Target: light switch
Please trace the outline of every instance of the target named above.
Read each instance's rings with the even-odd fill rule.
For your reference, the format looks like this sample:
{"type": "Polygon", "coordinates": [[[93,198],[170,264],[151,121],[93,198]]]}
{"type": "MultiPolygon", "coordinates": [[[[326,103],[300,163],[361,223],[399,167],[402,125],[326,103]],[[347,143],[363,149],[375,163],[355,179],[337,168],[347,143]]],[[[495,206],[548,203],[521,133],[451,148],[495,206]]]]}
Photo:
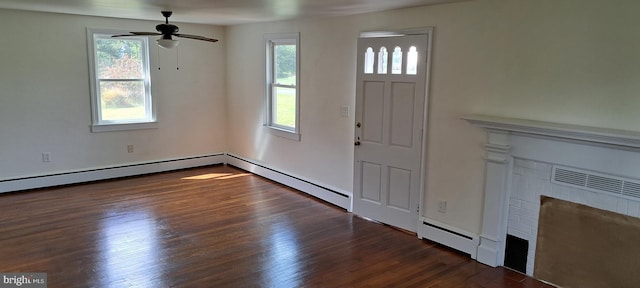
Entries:
{"type": "Polygon", "coordinates": [[[350,107],[348,106],[341,106],[340,109],[340,113],[342,117],[348,118],[350,115],[350,107]]]}

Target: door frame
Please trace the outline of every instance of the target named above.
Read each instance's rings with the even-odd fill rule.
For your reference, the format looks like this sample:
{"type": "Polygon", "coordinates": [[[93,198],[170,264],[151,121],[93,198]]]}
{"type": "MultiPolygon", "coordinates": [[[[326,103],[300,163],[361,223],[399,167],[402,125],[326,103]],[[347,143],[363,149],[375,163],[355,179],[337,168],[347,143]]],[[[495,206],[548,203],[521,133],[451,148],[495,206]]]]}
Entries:
{"type": "MultiPolygon", "coordinates": [[[[423,205],[426,197],[426,189],[428,164],[428,137],[429,125],[430,93],[430,81],[433,46],[432,45],[434,32],[435,28],[431,26],[429,27],[415,28],[392,30],[364,31],[359,34],[359,38],[369,38],[392,37],[414,35],[427,35],[427,44],[425,74],[425,97],[423,111],[423,127],[421,137],[422,141],[420,165],[419,195],[418,212],[418,220],[416,233],[420,238],[420,223],[424,217],[425,205],[423,205]]],[[[353,211],[354,199],[352,195],[350,203],[349,211],[353,211]]],[[[355,170],[352,174],[355,175],[355,170]]],[[[355,135],[355,130],[353,134],[355,135]]],[[[355,146],[354,151],[355,154],[355,146]]]]}

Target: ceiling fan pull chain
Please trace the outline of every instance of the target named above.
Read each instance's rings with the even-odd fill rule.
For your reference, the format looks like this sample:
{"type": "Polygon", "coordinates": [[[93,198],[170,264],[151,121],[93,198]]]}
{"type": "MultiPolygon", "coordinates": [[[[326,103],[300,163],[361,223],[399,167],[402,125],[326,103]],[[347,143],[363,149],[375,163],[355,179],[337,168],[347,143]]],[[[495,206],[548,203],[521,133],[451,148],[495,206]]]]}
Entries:
{"type": "Polygon", "coordinates": [[[179,70],[179,47],[176,47],[176,70],[179,70]]]}
{"type": "Polygon", "coordinates": [[[157,60],[156,60],[158,64],[158,70],[161,70],[160,63],[160,47],[156,47],[157,53],[157,60]]]}

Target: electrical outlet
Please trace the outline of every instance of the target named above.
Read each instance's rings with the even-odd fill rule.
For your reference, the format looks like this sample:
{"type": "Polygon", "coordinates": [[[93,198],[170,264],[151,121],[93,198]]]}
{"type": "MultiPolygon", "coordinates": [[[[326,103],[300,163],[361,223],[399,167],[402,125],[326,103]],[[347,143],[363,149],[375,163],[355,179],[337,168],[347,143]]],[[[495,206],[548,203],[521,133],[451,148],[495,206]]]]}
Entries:
{"type": "Polygon", "coordinates": [[[438,205],[438,212],[442,213],[446,213],[446,209],[447,203],[446,201],[440,201],[438,205]]]}
{"type": "Polygon", "coordinates": [[[43,152],[42,155],[42,162],[51,162],[51,153],[49,152],[43,152]]]}
{"type": "Polygon", "coordinates": [[[127,144],[127,152],[129,153],[133,153],[134,151],[134,145],[129,144],[128,146],[127,144]]]}

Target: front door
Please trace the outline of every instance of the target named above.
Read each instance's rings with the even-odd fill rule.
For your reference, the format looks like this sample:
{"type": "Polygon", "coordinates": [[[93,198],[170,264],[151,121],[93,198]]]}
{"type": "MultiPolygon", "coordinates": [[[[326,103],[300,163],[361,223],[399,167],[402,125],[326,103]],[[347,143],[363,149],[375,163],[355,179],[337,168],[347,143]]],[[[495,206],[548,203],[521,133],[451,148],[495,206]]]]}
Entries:
{"type": "Polygon", "coordinates": [[[354,184],[353,212],[361,216],[411,231],[416,232],[419,214],[422,155],[425,112],[428,34],[358,39],[358,68],[357,73],[354,184]]]}

